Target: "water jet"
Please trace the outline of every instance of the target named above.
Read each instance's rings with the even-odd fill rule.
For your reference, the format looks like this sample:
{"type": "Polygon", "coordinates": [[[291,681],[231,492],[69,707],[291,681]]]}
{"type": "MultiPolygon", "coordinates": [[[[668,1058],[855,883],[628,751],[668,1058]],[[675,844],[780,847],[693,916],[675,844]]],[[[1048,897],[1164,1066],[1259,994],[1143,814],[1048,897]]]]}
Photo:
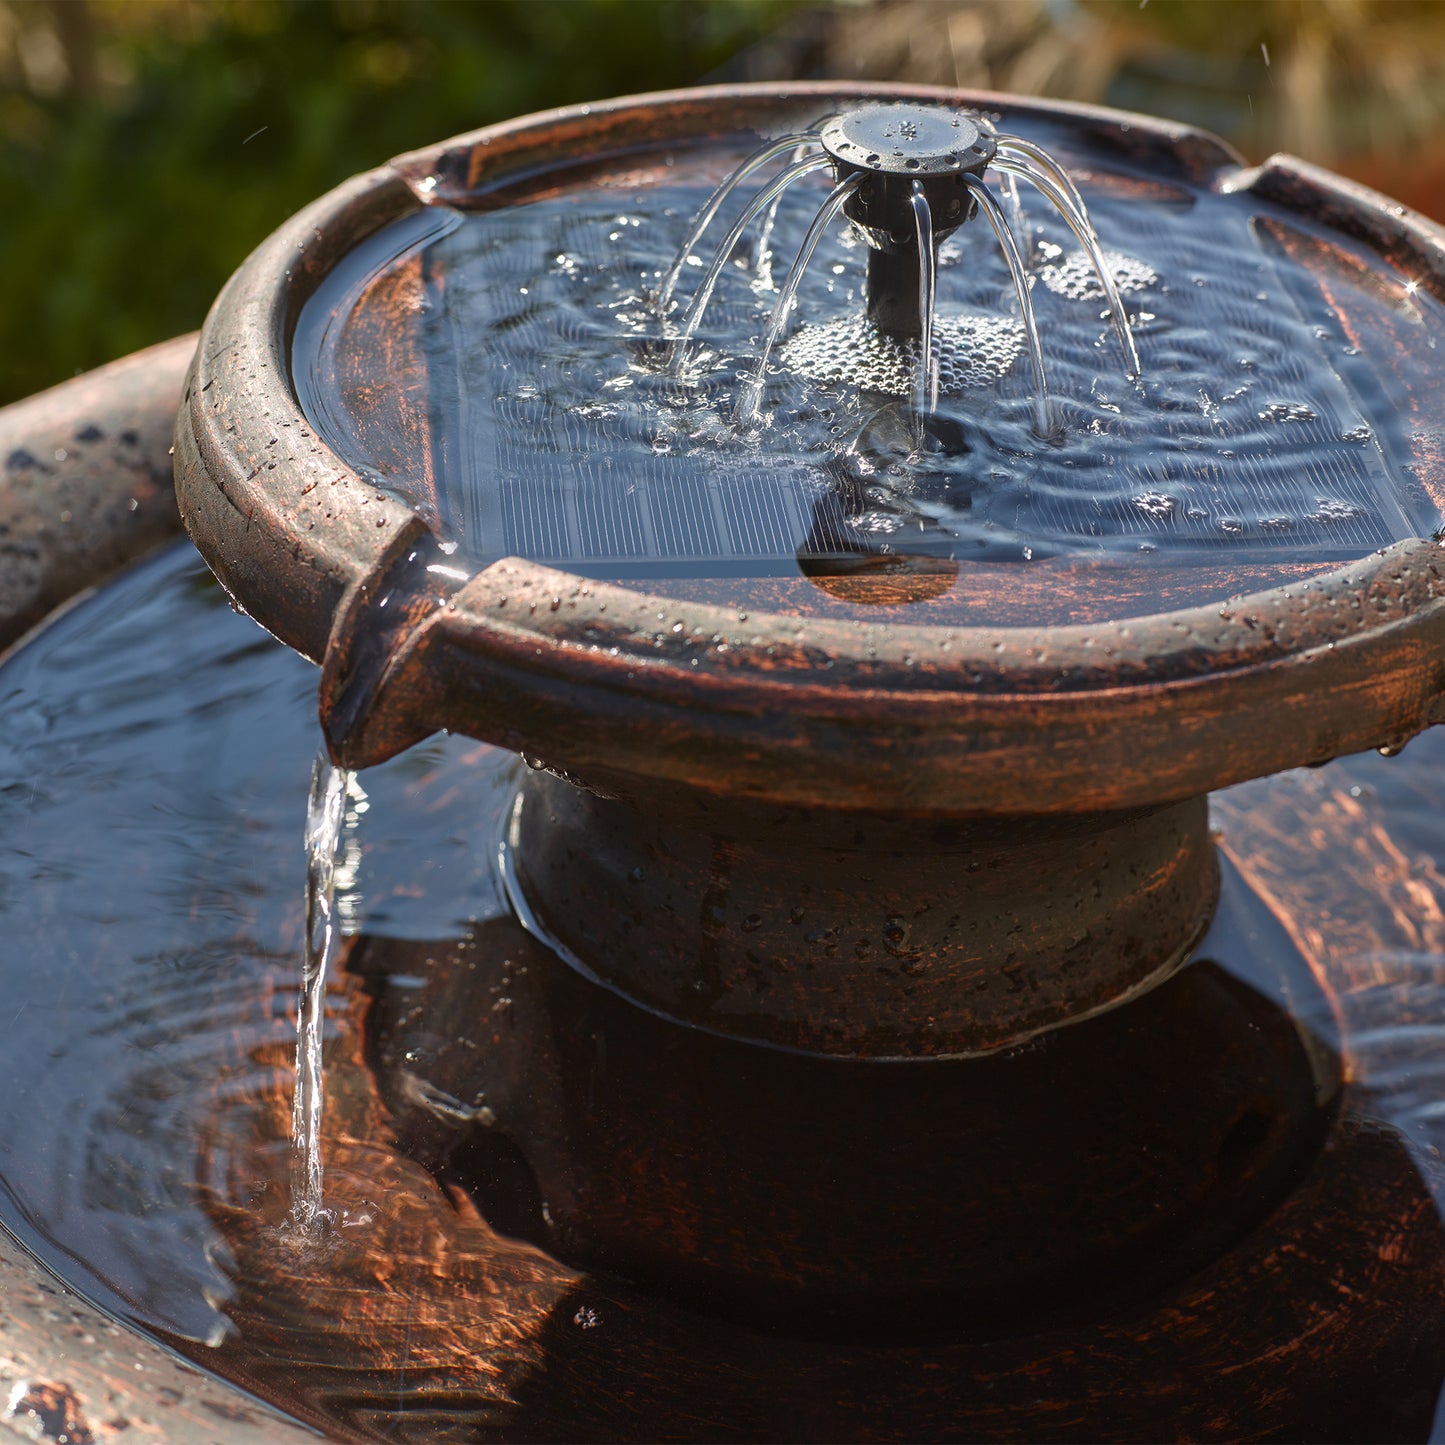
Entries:
{"type": "Polygon", "coordinates": [[[1337,845],[1353,806],[1388,834],[1400,806],[1359,801],[1396,763],[1331,760],[1403,743],[1445,716],[1444,487],[1431,430],[1445,252],[1437,227],[1285,158],[1252,171],[1211,137],[1142,118],[989,97],[848,87],[759,87],[650,97],[522,120],[405,157],[321,199],[258,250],[217,301],[197,351],[175,433],[178,494],[189,531],[231,597],[287,646],[321,665],[321,714],[334,760],[385,777],[439,729],[485,746],[431,755],[440,796],[472,796],[467,854],[496,862],[492,910],[443,936],[359,934],[343,959],[354,986],[336,1148],[353,1228],[281,1298],[264,1267],[284,1207],[244,1130],[209,1124],[205,1207],[227,1250],[242,1343],[214,1346],[232,1379],[358,1436],[390,1427],[400,1322],[381,1306],[363,1353],[378,1382],[325,1402],[321,1359],[274,1362],[289,1316],[326,1296],[326,1268],[378,1284],[463,1229],[421,1356],[447,1427],[520,1434],[961,1435],[1424,1434],[1445,1367],[1435,1300],[1445,1255],[1420,1095],[1433,1087],[1408,1049],[1441,959],[1428,869],[1393,912],[1372,883],[1324,911],[1361,920],[1347,949],[1321,941],[1311,827],[1337,845]],[[790,299],[724,247],[690,366],[672,369],[658,288],[687,265],[720,180],[776,164],[808,186],[796,149],[817,135],[842,231],[819,226],[796,188],[743,204],[826,265],[796,268],[803,370],[765,371],[790,299]],[[1012,304],[1047,307],[1058,433],[1041,440],[1012,304]],[[986,183],[1006,137],[1050,176],[1038,215],[986,183]],[[872,124],[913,127],[887,220],[872,124]],[[378,1137],[400,1206],[356,1183],[378,1137]],[[1087,237],[1053,213],[1072,186],[1088,204],[1087,237]],[[733,423],[739,369],[768,406],[733,423]],[[1119,256],[1121,215],[1158,249],[1119,256]],[[1239,250],[1214,272],[1192,264],[1226,235],[1239,250]],[[1232,370],[1199,386],[1213,333],[1232,370]],[[458,1364],[458,1341],[488,1360],[489,1384],[458,1364]],[[1345,782],[1311,795],[1299,767],[1345,782]],[[932,145],[934,119],[968,146],[932,145]]]}

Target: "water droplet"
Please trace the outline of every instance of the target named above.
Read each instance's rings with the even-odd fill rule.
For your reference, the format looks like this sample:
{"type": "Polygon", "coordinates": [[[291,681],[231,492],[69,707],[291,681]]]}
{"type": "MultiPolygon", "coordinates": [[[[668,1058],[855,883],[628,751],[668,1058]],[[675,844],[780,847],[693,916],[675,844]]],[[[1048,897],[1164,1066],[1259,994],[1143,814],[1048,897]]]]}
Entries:
{"type": "Polygon", "coordinates": [[[1306,422],[1317,419],[1317,412],[1306,403],[1279,400],[1269,403],[1257,414],[1260,420],[1271,421],[1306,422]]]}
{"type": "Polygon", "coordinates": [[[1149,516],[1161,520],[1173,515],[1178,505],[1178,498],[1158,492],[1147,492],[1133,498],[1134,505],[1149,516]]]}

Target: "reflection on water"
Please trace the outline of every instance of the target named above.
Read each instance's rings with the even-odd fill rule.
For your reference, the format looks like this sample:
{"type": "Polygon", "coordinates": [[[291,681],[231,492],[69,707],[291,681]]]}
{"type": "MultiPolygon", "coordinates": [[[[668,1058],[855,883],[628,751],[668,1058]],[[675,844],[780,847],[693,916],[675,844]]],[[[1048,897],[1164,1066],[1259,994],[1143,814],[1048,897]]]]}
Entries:
{"type": "MultiPolygon", "coordinates": [[[[1390,761],[1372,755],[1229,790],[1214,803],[1235,889],[1202,952],[1229,994],[1271,1019],[1297,1014],[1331,1143],[1268,1219],[1250,1216],[1227,1273],[1208,1265],[1038,1334],[1015,1322],[980,1327],[979,1303],[885,1348],[858,1346],[875,1321],[798,1321],[770,1336],[705,1300],[657,1304],[615,1274],[564,1264],[528,1239],[608,1261],[606,1248],[564,1234],[588,1215],[565,1139],[548,1145],[574,1172],[543,1178],[494,1126],[528,1101],[550,1119],[543,1093],[560,1079],[588,1104],[569,978],[511,923],[490,869],[494,827],[517,779],[511,756],[461,739],[434,740],[363,776],[368,810],[337,890],[345,963],[327,982],[326,1202],[335,1226],[317,1239],[288,1236],[295,973],[305,931],[299,813],[315,743],[315,672],[228,607],[184,546],[155,559],[71,612],[0,668],[0,974],[8,1044],[0,1054],[0,1218],[55,1271],[106,1308],[334,1434],[404,1439],[766,1438],[1206,1435],[1227,1404],[1239,1433],[1410,1439],[1427,1432],[1445,1365],[1438,1310],[1445,1238],[1445,734],[1426,735],[1390,761]],[[1147,1344],[1190,1315],[1227,1323],[1192,1340],[1186,1363],[1147,1344]],[[554,1022],[535,1052],[513,1047],[544,1001],[554,1022]],[[1342,1040],[1347,1084],[1333,1099],[1331,1039],[1342,1040]],[[1336,1332],[1352,1341],[1351,1369],[1326,1364],[1336,1332]]],[[[1268,1132],[1264,1123],[1221,1140],[1220,1168],[1246,1160],[1268,1132]]]]}

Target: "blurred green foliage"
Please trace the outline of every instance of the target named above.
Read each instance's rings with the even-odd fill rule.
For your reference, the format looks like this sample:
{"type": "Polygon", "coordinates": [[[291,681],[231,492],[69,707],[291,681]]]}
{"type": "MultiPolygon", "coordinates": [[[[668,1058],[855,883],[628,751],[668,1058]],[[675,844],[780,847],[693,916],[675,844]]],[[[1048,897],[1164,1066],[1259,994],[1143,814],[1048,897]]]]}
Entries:
{"type": "Polygon", "coordinates": [[[488,122],[552,105],[698,81],[777,22],[784,0],[283,0],[0,0],[0,404],[136,348],[199,325],[218,288],[249,250],[289,214],[345,177],[405,150],[488,122]]]}
{"type": "Polygon", "coordinates": [[[403,151],[496,120],[559,104],[696,82],[726,64],[732,78],[869,77],[1089,99],[1216,128],[1254,160],[1282,148],[1349,174],[1445,219],[1445,0],[331,0],[0,0],[0,404],[152,341],[195,327],[228,273],[281,220],[346,176],[403,151]]]}

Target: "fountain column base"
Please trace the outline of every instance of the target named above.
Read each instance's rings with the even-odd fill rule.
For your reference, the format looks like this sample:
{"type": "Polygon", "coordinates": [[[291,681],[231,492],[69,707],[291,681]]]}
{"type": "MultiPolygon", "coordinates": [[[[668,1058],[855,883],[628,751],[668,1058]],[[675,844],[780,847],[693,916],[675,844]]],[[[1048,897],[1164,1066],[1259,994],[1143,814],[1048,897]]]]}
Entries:
{"type": "Polygon", "coordinates": [[[1202,797],[1151,810],[1045,819],[921,819],[742,803],[678,789],[627,800],[596,795],[546,772],[529,776],[510,821],[511,867],[518,901],[542,933],[599,980],[655,1012],[713,1032],[804,1052],[859,1058],[957,1056],[992,1052],[1127,1001],[1169,976],[1201,934],[1214,907],[1219,877],[1202,797]]]}
{"type": "Polygon", "coordinates": [[[881,332],[897,337],[918,337],[923,329],[919,298],[920,268],[916,250],[887,251],[869,248],[867,255],[865,290],[868,317],[881,332]]]}

